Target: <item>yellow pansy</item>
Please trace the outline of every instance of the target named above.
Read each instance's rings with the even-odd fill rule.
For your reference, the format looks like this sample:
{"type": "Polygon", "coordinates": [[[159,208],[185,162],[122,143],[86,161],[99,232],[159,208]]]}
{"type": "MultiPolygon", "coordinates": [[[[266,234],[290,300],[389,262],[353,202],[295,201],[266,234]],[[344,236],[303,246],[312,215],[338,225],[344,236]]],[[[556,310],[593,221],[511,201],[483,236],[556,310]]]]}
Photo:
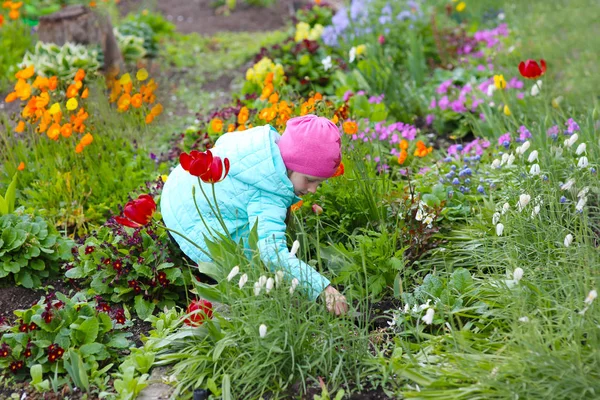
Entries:
{"type": "Polygon", "coordinates": [[[129,73],[125,73],[127,74],[122,75],[120,79],[119,78],[119,82],[121,85],[125,85],[131,82],[131,77],[129,73]]]}
{"type": "Polygon", "coordinates": [[[76,98],[72,98],[67,101],[66,106],[67,110],[73,111],[74,110],[78,107],[78,102],[76,98]]]}
{"type": "Polygon", "coordinates": [[[456,10],[459,12],[461,12],[465,10],[466,6],[465,2],[461,2],[456,6],[456,10]]]}
{"type": "Polygon", "coordinates": [[[50,115],[54,115],[61,111],[60,104],[58,103],[54,103],[50,108],[48,111],[50,115]]]}
{"type": "Polygon", "coordinates": [[[141,69],[136,72],[136,77],[138,81],[143,81],[147,79],[148,77],[148,73],[146,69],[144,68],[141,69]]]}

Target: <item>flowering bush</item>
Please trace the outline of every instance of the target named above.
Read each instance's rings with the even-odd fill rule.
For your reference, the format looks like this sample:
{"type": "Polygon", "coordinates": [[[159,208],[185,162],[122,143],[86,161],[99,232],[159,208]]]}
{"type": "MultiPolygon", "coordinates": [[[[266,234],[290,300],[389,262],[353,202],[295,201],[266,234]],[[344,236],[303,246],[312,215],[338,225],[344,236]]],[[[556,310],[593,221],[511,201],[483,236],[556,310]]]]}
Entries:
{"type": "Polygon", "coordinates": [[[109,101],[112,103],[116,102],[118,112],[131,112],[135,114],[139,120],[144,120],[146,124],[150,124],[163,112],[163,104],[157,103],[149,109],[150,105],[156,103],[156,96],[154,93],[159,85],[152,79],[145,83],[149,76],[146,69],[142,68],[137,71],[134,81],[130,74],[126,73],[117,79],[113,74],[107,81],[107,85],[110,90],[109,101]]]}
{"type": "Polygon", "coordinates": [[[28,309],[14,311],[19,319],[13,324],[7,324],[5,320],[0,328],[0,368],[12,375],[16,380],[31,379],[32,385],[40,390],[47,391],[52,387],[62,387],[65,383],[74,384],[84,390],[89,389],[89,380],[101,373],[106,373],[118,359],[121,352],[132,344],[129,340],[131,333],[124,332],[124,328],[131,325],[126,311],[119,307],[111,307],[99,297],[91,301],[81,294],[70,298],[60,293],[51,293],[28,309]]]}
{"type": "Polygon", "coordinates": [[[81,279],[90,286],[95,294],[109,296],[110,302],[129,304],[133,305],[138,316],[143,320],[153,313],[156,308],[171,307],[185,298],[185,287],[189,285],[192,277],[190,267],[185,265],[168,236],[167,231],[159,228],[147,228],[140,226],[134,229],[124,227],[114,221],[110,220],[90,236],[80,245],[74,248],[75,261],[67,265],[65,274],[68,278],[81,279]]]}

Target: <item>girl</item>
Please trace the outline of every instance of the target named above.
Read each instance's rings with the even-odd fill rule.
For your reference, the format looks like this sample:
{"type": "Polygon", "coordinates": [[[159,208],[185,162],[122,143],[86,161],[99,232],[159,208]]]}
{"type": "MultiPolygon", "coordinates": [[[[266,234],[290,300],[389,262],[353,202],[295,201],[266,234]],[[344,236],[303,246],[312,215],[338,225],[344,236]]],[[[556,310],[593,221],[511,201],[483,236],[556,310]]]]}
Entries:
{"type": "MultiPolygon", "coordinates": [[[[258,245],[262,259],[273,270],[282,269],[289,279],[296,278],[310,297],[315,300],[322,293],[328,310],[338,315],[346,313],[348,309],[346,298],[330,285],[330,281],[307,264],[290,254],[286,242],[286,212],[290,206],[300,200],[299,196],[316,191],[321,182],[334,175],[341,161],[341,141],[339,129],[328,119],[311,115],[289,119],[283,136],[269,125],[227,133],[220,137],[211,150],[214,156],[229,160],[231,168],[224,180],[214,185],[217,203],[228,231],[237,243],[242,239],[246,242],[251,228],[258,222],[258,245]]],[[[178,165],[170,174],[164,186],[161,198],[161,212],[165,226],[181,233],[207,251],[204,236],[210,237],[196,209],[192,195],[192,186],[196,186],[196,202],[207,226],[224,234],[217,219],[198,187],[198,179],[178,165]]],[[[173,235],[181,250],[194,261],[211,261],[205,254],[179,235],[173,235]]],[[[211,193],[210,184],[201,183],[206,193],[211,193]]]]}

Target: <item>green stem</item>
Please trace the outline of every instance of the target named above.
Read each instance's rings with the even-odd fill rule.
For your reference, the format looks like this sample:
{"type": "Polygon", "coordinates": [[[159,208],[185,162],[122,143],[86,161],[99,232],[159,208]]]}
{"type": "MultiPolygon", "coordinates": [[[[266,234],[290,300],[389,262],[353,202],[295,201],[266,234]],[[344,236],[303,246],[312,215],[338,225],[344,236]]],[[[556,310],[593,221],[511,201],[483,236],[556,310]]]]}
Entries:
{"type": "MultiPolygon", "coordinates": [[[[213,206],[206,193],[204,190],[202,183],[199,177],[198,178],[198,183],[203,195],[207,202],[209,206],[211,211],[215,216],[218,220],[225,233],[226,234],[231,238],[229,234],[228,230],[222,219],[222,216],[220,219],[220,212],[217,212],[213,206]]],[[[218,205],[216,202],[216,195],[215,197],[215,205],[218,210],[218,205]]],[[[214,184],[212,184],[213,186],[213,195],[214,193],[214,184]]]]}
{"type": "Polygon", "coordinates": [[[205,255],[211,259],[212,259],[211,255],[197,244],[186,236],[179,232],[175,230],[169,228],[164,225],[157,223],[159,222],[153,221],[155,225],[168,231],[178,235],[183,238],[190,243],[199,250],[205,255]]]}

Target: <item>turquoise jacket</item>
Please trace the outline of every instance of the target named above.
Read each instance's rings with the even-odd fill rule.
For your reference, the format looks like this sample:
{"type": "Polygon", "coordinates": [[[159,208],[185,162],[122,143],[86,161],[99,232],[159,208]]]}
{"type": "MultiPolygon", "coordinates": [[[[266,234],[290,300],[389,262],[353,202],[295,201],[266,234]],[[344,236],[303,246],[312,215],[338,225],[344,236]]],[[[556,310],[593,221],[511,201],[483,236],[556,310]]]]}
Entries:
{"type": "MultiPolygon", "coordinates": [[[[294,256],[291,258],[286,242],[286,228],[285,221],[287,210],[292,204],[300,200],[294,193],[293,186],[287,175],[287,171],[276,143],[281,136],[272,126],[266,125],[239,132],[226,133],[218,139],[211,151],[216,156],[229,159],[231,165],[229,175],[222,181],[215,184],[217,202],[228,230],[236,242],[243,239],[246,246],[250,230],[258,220],[259,249],[263,260],[273,272],[281,268],[290,280],[295,277],[313,300],[331,283],[311,267],[294,256]]],[[[198,206],[206,222],[211,228],[223,232],[219,224],[199,189],[197,177],[191,175],[178,165],[170,174],[164,186],[160,203],[163,220],[166,226],[181,233],[207,251],[204,236],[210,237],[196,210],[192,195],[192,186],[196,186],[195,193],[198,206]]],[[[208,257],[195,247],[177,234],[172,234],[184,253],[194,261],[211,261],[208,257]]],[[[210,184],[202,183],[205,192],[212,198],[210,184]]]]}

